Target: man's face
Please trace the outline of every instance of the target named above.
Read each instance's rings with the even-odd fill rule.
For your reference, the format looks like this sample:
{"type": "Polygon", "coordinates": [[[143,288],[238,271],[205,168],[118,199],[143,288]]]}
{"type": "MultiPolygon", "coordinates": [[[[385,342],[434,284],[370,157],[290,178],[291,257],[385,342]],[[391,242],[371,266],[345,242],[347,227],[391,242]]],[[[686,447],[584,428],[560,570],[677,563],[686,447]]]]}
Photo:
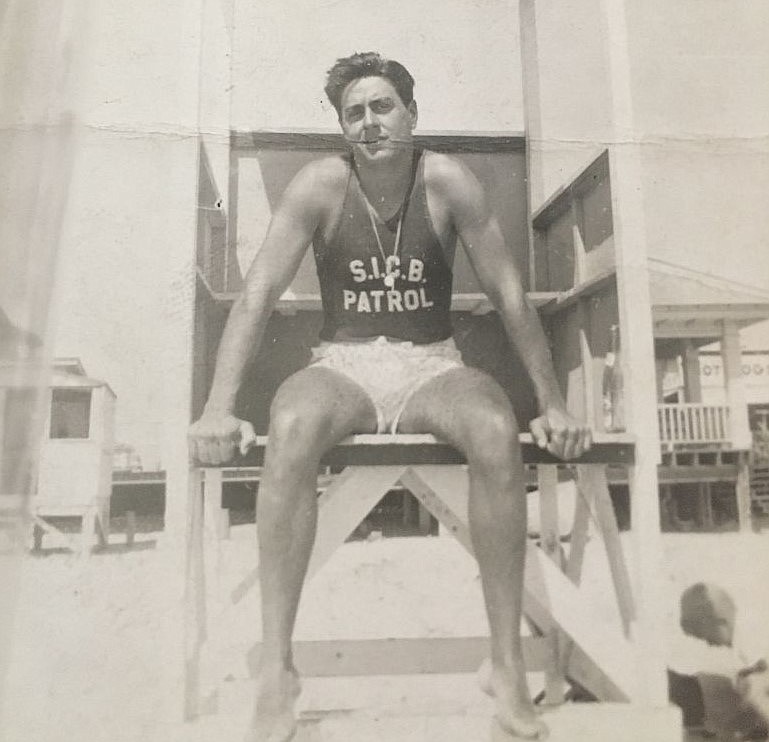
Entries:
{"type": "Polygon", "coordinates": [[[376,76],[358,79],[349,84],[342,95],[340,121],[345,136],[355,149],[357,154],[370,161],[375,161],[389,158],[403,148],[410,148],[412,140],[412,133],[417,121],[416,105],[413,101],[406,107],[392,84],[385,78],[376,76]]]}

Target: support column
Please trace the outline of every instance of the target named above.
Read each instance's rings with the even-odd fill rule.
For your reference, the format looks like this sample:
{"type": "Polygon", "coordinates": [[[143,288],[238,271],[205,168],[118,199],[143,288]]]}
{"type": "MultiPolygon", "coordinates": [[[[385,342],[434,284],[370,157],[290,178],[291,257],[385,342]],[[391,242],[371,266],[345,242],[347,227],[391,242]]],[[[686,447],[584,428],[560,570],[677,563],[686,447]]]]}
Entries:
{"type": "Polygon", "coordinates": [[[702,393],[700,377],[699,350],[692,341],[687,339],[683,345],[682,354],[685,401],[691,403],[702,403],[702,393]]]}
{"type": "Polygon", "coordinates": [[[637,612],[630,629],[635,651],[637,700],[642,704],[661,707],[668,704],[665,656],[661,645],[663,608],[660,582],[662,550],[657,472],[660,456],[655,380],[653,324],[646,245],[647,236],[643,197],[638,184],[643,183],[642,146],[636,136],[625,10],[625,2],[605,0],[601,3],[604,23],[603,37],[612,41],[607,46],[611,96],[612,141],[609,145],[612,206],[614,221],[617,276],[627,428],[636,440],[636,462],[627,470],[631,504],[631,546],[633,553],[633,584],[637,612]]]}
{"type": "Polygon", "coordinates": [[[741,453],[738,463],[738,471],[735,486],[736,503],[737,505],[739,530],[742,532],[748,532],[752,530],[751,494],[750,483],[750,471],[748,454],[741,453]]]}
{"type": "Polygon", "coordinates": [[[730,434],[732,445],[735,449],[749,450],[752,446],[752,438],[749,426],[748,411],[742,371],[740,340],[739,330],[735,322],[728,320],[723,320],[723,327],[721,341],[721,349],[727,400],[730,412],[730,434]]]}
{"type": "Polygon", "coordinates": [[[590,321],[589,312],[586,301],[582,300],[578,304],[579,322],[580,358],[583,378],[583,393],[584,397],[583,410],[577,411],[591,428],[595,429],[601,414],[601,400],[599,384],[600,376],[596,371],[595,363],[590,346],[590,321]]]}
{"type": "Polygon", "coordinates": [[[4,492],[4,483],[3,472],[5,464],[5,415],[6,399],[8,391],[7,388],[0,388],[0,495],[9,493],[4,492]]]}
{"type": "Polygon", "coordinates": [[[663,358],[655,358],[655,373],[657,397],[657,403],[664,403],[664,379],[667,361],[663,358]]]}

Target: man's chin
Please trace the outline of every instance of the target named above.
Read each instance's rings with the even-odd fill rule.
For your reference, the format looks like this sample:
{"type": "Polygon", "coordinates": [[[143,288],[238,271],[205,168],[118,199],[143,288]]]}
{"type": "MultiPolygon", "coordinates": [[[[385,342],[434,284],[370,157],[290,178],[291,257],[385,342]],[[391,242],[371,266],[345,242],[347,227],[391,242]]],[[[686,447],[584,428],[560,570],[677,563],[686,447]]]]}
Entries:
{"type": "Polygon", "coordinates": [[[356,144],[355,147],[359,154],[365,158],[371,160],[383,160],[391,158],[398,154],[403,148],[388,141],[380,141],[373,144],[361,143],[356,144]]]}

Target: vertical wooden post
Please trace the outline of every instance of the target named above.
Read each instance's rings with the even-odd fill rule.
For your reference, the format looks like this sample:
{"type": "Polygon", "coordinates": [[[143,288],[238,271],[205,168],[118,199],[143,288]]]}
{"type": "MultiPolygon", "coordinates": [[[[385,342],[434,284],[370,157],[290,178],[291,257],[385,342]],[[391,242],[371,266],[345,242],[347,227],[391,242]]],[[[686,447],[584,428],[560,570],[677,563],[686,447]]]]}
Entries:
{"type": "Polygon", "coordinates": [[[637,440],[635,464],[627,469],[631,503],[631,541],[634,554],[634,589],[637,611],[631,630],[636,650],[637,699],[653,706],[667,705],[666,667],[662,642],[659,637],[663,635],[660,575],[662,550],[657,469],[660,458],[660,447],[657,421],[653,329],[646,244],[647,238],[641,186],[644,180],[640,144],[636,135],[631,87],[631,74],[624,0],[601,0],[609,68],[612,105],[613,141],[610,145],[610,170],[617,270],[617,276],[627,427],[637,440]]]}
{"type": "Polygon", "coordinates": [[[674,524],[675,520],[673,516],[674,501],[672,497],[672,492],[669,484],[659,484],[661,503],[661,529],[664,531],[670,531],[675,530],[674,524]]]}
{"type": "Polygon", "coordinates": [[[580,229],[580,222],[581,208],[573,197],[570,206],[574,268],[573,277],[573,285],[577,286],[585,280],[586,276],[586,252],[584,243],[580,229]]]}
{"type": "Polygon", "coordinates": [[[420,502],[417,506],[419,510],[419,532],[424,536],[430,536],[430,529],[433,523],[433,517],[428,509],[420,502]]]}
{"type": "MultiPolygon", "coordinates": [[[[6,427],[5,412],[8,390],[0,387],[0,451],[4,451],[6,443],[6,433],[5,429],[6,427]]],[[[0,456],[0,494],[9,494],[4,491],[4,478],[3,473],[5,456],[0,456]]]]}
{"type": "MultiPolygon", "coordinates": [[[[539,465],[537,471],[540,501],[540,535],[541,547],[551,560],[560,567],[562,566],[562,556],[560,542],[558,496],[557,490],[558,478],[557,466],[539,465]]],[[[559,661],[560,651],[559,646],[563,639],[557,629],[553,629],[548,633],[551,649],[551,657],[545,669],[545,698],[549,704],[559,704],[563,702],[565,681],[559,661]]]]}
{"type": "Polygon", "coordinates": [[[81,535],[80,558],[87,559],[90,555],[95,532],[96,516],[96,510],[94,506],[89,506],[87,510],[83,513],[81,521],[81,535]]]}
{"type": "Polygon", "coordinates": [[[540,501],[540,533],[541,547],[551,560],[560,567],[562,566],[562,557],[560,545],[559,520],[559,507],[557,491],[558,476],[557,467],[549,465],[538,465],[537,472],[540,501]]]}
{"type": "Polygon", "coordinates": [[[588,498],[595,508],[595,517],[603,539],[612,577],[620,615],[625,633],[629,633],[636,611],[629,574],[623,550],[607,480],[605,467],[600,465],[577,465],[578,483],[584,497],[588,498]]]}
{"type": "Polygon", "coordinates": [[[206,614],[205,558],[204,553],[202,476],[200,469],[192,470],[189,482],[186,551],[185,558],[184,581],[184,720],[192,720],[199,714],[201,680],[200,676],[201,648],[206,636],[207,619],[206,614]]]}
{"type": "Polygon", "coordinates": [[[217,530],[217,538],[220,540],[225,540],[230,538],[231,519],[230,518],[230,509],[221,507],[218,511],[217,530]]]}
{"type": "Polygon", "coordinates": [[[666,362],[665,359],[655,359],[656,382],[657,396],[657,400],[660,404],[664,402],[664,384],[665,366],[666,362]]]}
{"type": "Polygon", "coordinates": [[[751,497],[749,455],[743,452],[738,459],[738,470],[735,489],[738,517],[739,531],[744,532],[752,530],[752,518],[751,497]]]}
{"type": "MultiPolygon", "coordinates": [[[[535,167],[533,162],[541,145],[537,138],[542,136],[541,110],[539,76],[539,58],[536,27],[536,13],[534,0],[522,0],[519,3],[521,55],[525,72],[523,90],[524,108],[524,127],[526,139],[526,169],[528,178],[527,189],[527,213],[531,216],[542,197],[542,180],[539,174],[539,167],[535,167]]],[[[537,239],[533,229],[532,221],[528,218],[529,256],[529,290],[543,290],[542,277],[536,276],[536,259],[537,239]]]]}
{"type": "MultiPolygon", "coordinates": [[[[575,505],[574,521],[572,526],[568,559],[565,565],[564,571],[567,577],[576,585],[580,584],[586,546],[589,538],[589,531],[591,512],[589,495],[582,488],[578,487],[575,505]]],[[[562,636],[558,646],[559,654],[559,666],[561,673],[565,674],[571,659],[573,647],[573,642],[562,636]]]]}
{"type": "Polygon", "coordinates": [[[684,344],[683,353],[683,378],[686,398],[685,402],[698,403],[702,402],[702,394],[700,376],[699,351],[697,347],[693,344],[691,340],[686,340],[684,344]]]}
{"type": "Polygon", "coordinates": [[[33,550],[37,552],[42,550],[45,531],[38,523],[34,523],[33,528],[33,550]]]}
{"type": "Polygon", "coordinates": [[[714,529],[714,522],[712,506],[712,496],[710,482],[701,482],[699,489],[701,520],[703,530],[710,531],[714,529]]]}
{"type": "Polygon", "coordinates": [[[401,493],[402,501],[402,524],[405,528],[411,526],[413,515],[413,505],[414,501],[410,492],[404,489],[401,493]]]}
{"type": "Polygon", "coordinates": [[[742,370],[739,329],[735,322],[724,319],[721,340],[721,348],[727,399],[729,407],[730,433],[732,445],[735,449],[749,450],[752,446],[752,438],[748,420],[747,405],[742,370]]]}
{"type": "Polygon", "coordinates": [[[223,485],[221,468],[205,468],[203,472],[203,488],[205,523],[206,542],[216,542],[220,536],[220,525],[222,505],[223,485]]]}
{"type": "Polygon", "coordinates": [[[130,548],[134,545],[136,529],[136,515],[135,511],[126,511],[126,546],[130,548]]]}
{"type": "Polygon", "coordinates": [[[104,508],[100,505],[97,509],[95,522],[96,528],[96,534],[98,542],[98,546],[101,550],[107,548],[109,544],[109,514],[104,512],[104,508]]]}
{"type": "Polygon", "coordinates": [[[581,299],[578,305],[579,331],[580,355],[583,379],[583,388],[584,410],[580,413],[586,423],[595,431],[598,417],[596,386],[596,375],[594,371],[594,361],[590,346],[590,315],[587,302],[581,299]]]}

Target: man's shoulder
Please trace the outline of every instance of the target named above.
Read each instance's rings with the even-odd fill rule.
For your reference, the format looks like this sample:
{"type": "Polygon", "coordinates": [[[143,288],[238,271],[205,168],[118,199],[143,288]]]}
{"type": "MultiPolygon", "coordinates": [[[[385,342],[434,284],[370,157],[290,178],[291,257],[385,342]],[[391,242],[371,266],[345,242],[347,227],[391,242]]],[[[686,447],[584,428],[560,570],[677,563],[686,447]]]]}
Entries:
{"type": "Polygon", "coordinates": [[[349,162],[342,154],[320,158],[307,163],[296,173],[283,195],[281,206],[302,213],[307,211],[321,215],[334,206],[343,196],[349,175],[349,162]]]}
{"type": "Polygon", "coordinates": [[[424,155],[424,173],[425,185],[432,194],[444,199],[451,205],[457,205],[475,201],[483,201],[483,191],[478,180],[471,170],[457,157],[447,154],[425,150],[424,155]]]}
{"type": "Polygon", "coordinates": [[[345,185],[349,176],[350,170],[349,157],[341,154],[323,157],[312,161],[303,166],[297,176],[310,185],[329,187],[345,185]]]}
{"type": "Polygon", "coordinates": [[[448,154],[429,150],[423,150],[425,180],[428,185],[439,187],[460,183],[466,178],[468,170],[458,158],[448,154]]]}

